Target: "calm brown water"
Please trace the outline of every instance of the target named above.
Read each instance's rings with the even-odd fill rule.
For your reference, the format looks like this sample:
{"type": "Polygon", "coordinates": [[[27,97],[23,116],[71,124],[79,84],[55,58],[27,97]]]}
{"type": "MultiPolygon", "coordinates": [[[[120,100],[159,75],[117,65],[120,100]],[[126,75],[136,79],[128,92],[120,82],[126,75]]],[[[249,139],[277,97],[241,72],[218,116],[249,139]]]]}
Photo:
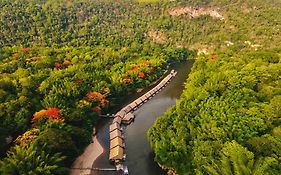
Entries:
{"type": "MultiPolygon", "coordinates": [[[[128,166],[129,172],[130,175],[162,175],[166,174],[158,165],[154,160],[153,150],[150,147],[150,145],[147,139],[147,132],[148,130],[159,116],[162,116],[167,109],[175,104],[177,99],[179,98],[183,90],[185,82],[191,69],[192,65],[194,61],[190,59],[189,61],[173,64],[172,68],[176,70],[178,73],[165,88],[137,110],[133,112],[136,116],[135,121],[125,128],[125,141],[126,147],[125,151],[127,156],[126,160],[124,164],[128,166]]],[[[109,152],[109,134],[108,127],[111,121],[112,120],[105,120],[101,122],[97,128],[98,130],[98,136],[97,134],[99,140],[106,150],[94,163],[93,167],[98,167],[102,168],[109,167],[113,167],[113,165],[109,164],[108,156],[109,152]]],[[[114,175],[114,172],[99,172],[93,171],[91,175],[114,175]]],[[[139,94],[127,98],[124,104],[134,100],[139,94]]]]}

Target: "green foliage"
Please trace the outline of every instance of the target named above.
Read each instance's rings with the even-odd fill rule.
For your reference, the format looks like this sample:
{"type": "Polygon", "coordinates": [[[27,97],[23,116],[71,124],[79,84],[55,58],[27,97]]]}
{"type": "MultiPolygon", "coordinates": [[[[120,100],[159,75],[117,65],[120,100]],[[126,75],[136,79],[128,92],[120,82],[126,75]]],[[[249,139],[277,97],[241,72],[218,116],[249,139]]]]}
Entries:
{"type": "Polygon", "coordinates": [[[219,163],[214,165],[205,166],[205,168],[208,174],[213,175],[222,175],[226,174],[231,175],[259,175],[264,174],[268,175],[271,174],[275,174],[277,175],[278,171],[278,170],[274,172],[272,167],[277,166],[281,167],[278,165],[278,161],[274,158],[270,157],[264,157],[259,159],[255,162],[254,158],[254,154],[245,148],[234,141],[230,142],[226,142],[221,150],[219,163]]]}
{"type": "MultiPolygon", "coordinates": [[[[68,156],[67,161],[72,160],[90,139],[92,128],[98,119],[98,112],[103,112],[122,101],[122,97],[135,90],[147,86],[163,74],[169,63],[186,59],[195,55],[195,51],[188,51],[192,49],[208,53],[215,51],[226,54],[211,55],[197,60],[186,85],[187,89],[176,106],[166,114],[164,118],[159,120],[149,132],[149,136],[156,153],[156,161],[171,166],[181,173],[200,173],[204,171],[203,166],[208,165],[217,157],[225,142],[235,140],[240,144],[251,143],[249,147],[254,154],[260,149],[260,145],[256,143],[265,139],[262,135],[271,132],[274,139],[269,139],[274,146],[267,146],[273,150],[279,147],[276,138],[280,138],[280,84],[280,27],[280,2],[269,0],[230,1],[180,0],[176,1],[158,0],[125,0],[121,1],[101,0],[97,1],[85,0],[70,1],[64,0],[33,1],[17,0],[2,0],[0,4],[0,145],[2,155],[8,147],[5,140],[9,136],[15,138],[32,127],[31,119],[35,112],[50,108],[59,108],[63,122],[45,122],[40,125],[41,134],[35,142],[42,146],[47,143],[46,151],[53,155],[59,151],[68,156]],[[177,16],[170,15],[170,10],[192,7],[218,11],[224,19],[215,18],[205,13],[193,18],[187,13],[177,16]],[[102,109],[97,108],[98,101],[87,101],[86,95],[90,92],[100,92],[110,104],[102,109]],[[247,51],[246,54],[237,55],[233,53],[247,51]],[[69,149],[61,150],[69,143],[69,149]],[[262,137],[256,140],[249,139],[262,137]]],[[[266,163],[281,161],[272,155],[268,157],[260,156],[266,163]]],[[[278,166],[273,165],[272,172],[278,170],[278,166]]]]}
{"type": "Polygon", "coordinates": [[[237,143],[237,142],[234,141],[229,143],[225,143],[225,146],[222,148],[220,158],[220,164],[216,165],[208,166],[206,168],[208,174],[233,174],[246,175],[253,174],[252,171],[254,163],[254,155],[246,149],[237,143]],[[217,170],[216,170],[212,167],[217,167],[217,170]]]}
{"type": "Polygon", "coordinates": [[[0,162],[0,173],[3,175],[20,175],[37,174],[48,175],[59,174],[63,174],[67,173],[67,169],[59,166],[65,158],[66,157],[62,156],[59,152],[53,155],[47,154],[44,150],[40,150],[33,144],[26,149],[19,146],[12,147],[14,148],[8,152],[8,156],[1,161],[0,162]]]}
{"type": "Polygon", "coordinates": [[[77,155],[77,149],[73,141],[67,132],[62,129],[54,128],[48,128],[41,132],[40,134],[35,142],[38,147],[43,147],[45,144],[44,150],[49,153],[54,154],[59,152],[66,156],[67,156],[68,159],[67,160],[71,162],[74,155],[77,155]]]}
{"type": "Polygon", "coordinates": [[[5,139],[10,136],[14,139],[26,132],[32,127],[40,128],[41,134],[34,141],[41,146],[46,144],[45,150],[52,155],[59,151],[68,158],[63,161],[69,165],[72,161],[91,140],[92,130],[98,119],[98,112],[105,112],[111,107],[119,103],[128,93],[147,86],[163,74],[169,62],[178,61],[186,59],[194,54],[184,47],[176,48],[172,45],[157,44],[150,39],[144,37],[147,25],[146,20],[130,14],[134,8],[134,14],[142,14],[142,10],[134,7],[152,10],[152,7],[144,6],[137,2],[129,2],[129,7],[127,2],[94,1],[84,0],[72,2],[60,1],[28,1],[18,0],[14,1],[1,1],[0,24],[0,124],[1,135],[0,139],[1,157],[10,146],[5,139]],[[60,108],[61,121],[57,123],[41,117],[36,123],[30,122],[36,112],[50,108],[60,108]],[[89,92],[99,92],[110,103],[99,110],[98,101],[91,101],[86,97],[89,92]],[[117,14],[121,19],[116,18],[117,14]]]}
{"type": "Polygon", "coordinates": [[[262,172],[265,174],[276,174],[280,173],[280,148],[281,141],[279,136],[280,116],[280,97],[281,93],[280,78],[280,53],[270,52],[250,52],[230,55],[221,53],[215,55],[203,56],[196,61],[186,83],[186,88],[176,106],[169,110],[163,117],[159,118],[152,128],[148,131],[148,137],[156,154],[155,158],[159,163],[164,164],[176,170],[180,175],[188,172],[196,174],[258,174],[262,172]],[[179,157],[173,155],[180,155],[180,159],[179,157]]]}

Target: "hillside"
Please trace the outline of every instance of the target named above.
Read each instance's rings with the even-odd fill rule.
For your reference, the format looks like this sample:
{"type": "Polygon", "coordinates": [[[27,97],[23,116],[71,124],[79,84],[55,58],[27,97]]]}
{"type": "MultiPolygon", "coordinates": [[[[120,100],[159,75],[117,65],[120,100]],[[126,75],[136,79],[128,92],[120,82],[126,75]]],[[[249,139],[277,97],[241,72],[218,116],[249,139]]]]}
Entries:
{"type": "Polygon", "coordinates": [[[67,174],[70,166],[73,161],[91,141],[92,129],[97,123],[100,114],[104,113],[121,102],[123,98],[139,89],[147,86],[161,76],[166,69],[169,62],[185,59],[194,54],[185,48],[180,48],[156,43],[151,39],[144,36],[147,31],[147,23],[153,19],[144,18],[143,10],[153,11],[154,6],[147,6],[138,2],[108,1],[92,1],[88,0],[74,1],[56,1],[50,0],[46,1],[32,0],[34,1],[19,0],[11,1],[5,0],[0,2],[0,128],[0,155],[2,159],[0,163],[0,174],[63,174],[67,174]]]}
{"type": "Polygon", "coordinates": [[[280,116],[281,96],[280,76],[281,74],[280,53],[266,52],[253,52],[245,54],[218,54],[207,57],[201,57],[197,59],[186,83],[184,91],[176,106],[167,111],[165,115],[157,120],[153,127],[149,131],[148,136],[155,151],[156,157],[156,161],[173,169],[179,174],[223,174],[227,171],[227,174],[280,174],[281,170],[280,163],[281,159],[281,137],[280,116]]]}
{"type": "MultiPolygon", "coordinates": [[[[189,15],[192,20],[200,15],[209,16],[221,23],[217,32],[214,32],[217,27],[210,28],[211,32],[206,38],[206,48],[202,47],[202,52],[206,54],[199,56],[194,65],[185,86],[185,90],[177,104],[166,112],[164,116],[160,117],[149,131],[148,137],[155,152],[155,160],[166,167],[171,174],[209,174],[213,175],[230,174],[276,174],[280,174],[281,170],[281,95],[281,80],[280,19],[281,15],[273,12],[281,9],[280,1],[257,1],[235,2],[213,1],[204,6],[200,6],[193,9],[188,6],[173,9],[171,13],[175,16],[189,15]],[[210,10],[215,5],[218,11],[210,10]]],[[[197,44],[203,46],[200,40],[197,44]]]]}
{"type": "Polygon", "coordinates": [[[219,161],[219,151],[234,146],[243,151],[251,159],[272,163],[272,173],[280,171],[280,167],[274,165],[280,160],[280,107],[280,60],[281,0],[248,0],[244,2],[221,0],[180,0],[176,1],[160,0],[74,0],[1,0],[0,5],[0,154],[3,159],[0,163],[0,174],[23,174],[27,172],[35,174],[66,174],[71,163],[90,141],[92,128],[96,123],[99,115],[122,101],[122,98],[139,89],[147,86],[161,76],[170,62],[179,61],[195,56],[195,52],[207,54],[198,59],[187,82],[185,91],[177,105],[160,118],[149,132],[149,137],[156,154],[156,161],[174,169],[180,174],[205,173],[219,171],[215,168],[219,161]],[[271,141],[268,146],[272,152],[257,156],[258,149],[262,153],[258,139],[271,141]],[[210,126],[201,126],[201,124],[223,118],[221,122],[211,125],[216,127],[215,131],[219,136],[209,135],[210,126]],[[232,129],[233,123],[242,120],[239,124],[244,126],[248,119],[243,118],[244,114],[249,115],[250,127],[232,129]],[[218,144],[211,144],[210,152],[204,153],[204,142],[210,139],[218,144]],[[219,110],[222,105],[224,110],[215,115],[207,113],[219,110]],[[203,138],[198,138],[201,132],[201,127],[206,133],[203,138]],[[201,119],[201,112],[209,119],[201,119]],[[238,104],[232,104],[234,96],[238,104]],[[229,114],[232,118],[228,122],[229,114]],[[265,119],[268,114],[270,119],[265,119]],[[194,129],[196,124],[198,131],[194,129]]]}

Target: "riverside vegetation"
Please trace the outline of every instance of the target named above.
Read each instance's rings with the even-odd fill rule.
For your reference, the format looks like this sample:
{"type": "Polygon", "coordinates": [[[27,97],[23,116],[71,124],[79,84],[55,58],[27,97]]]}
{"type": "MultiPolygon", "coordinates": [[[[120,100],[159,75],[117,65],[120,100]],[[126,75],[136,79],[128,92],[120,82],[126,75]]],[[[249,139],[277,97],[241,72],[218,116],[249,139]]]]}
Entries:
{"type": "MultiPolygon", "coordinates": [[[[188,175],[193,174],[201,175],[205,174],[216,175],[259,175],[263,174],[272,175],[281,174],[281,61],[280,39],[281,15],[273,12],[281,11],[281,1],[256,1],[211,1],[202,6],[208,8],[219,7],[225,17],[224,27],[232,23],[233,27],[229,28],[228,41],[222,38],[227,33],[221,33],[221,29],[207,37],[215,41],[221,40],[228,49],[218,46],[211,46],[216,50],[208,54],[199,56],[194,65],[185,86],[185,90],[177,104],[166,112],[164,116],[159,118],[149,131],[148,137],[155,152],[155,160],[169,169],[173,173],[188,175]],[[237,44],[238,42],[250,45],[250,47],[237,44]],[[250,43],[258,43],[255,47],[250,43]],[[275,23],[272,27],[270,23],[275,23]]],[[[209,25],[205,23],[204,27],[209,25]]]]}
{"type": "Polygon", "coordinates": [[[170,62],[183,60],[194,55],[195,51],[203,53],[196,61],[186,84],[186,89],[178,103],[161,117],[149,131],[148,136],[156,155],[155,160],[181,174],[277,174],[281,172],[280,162],[281,138],[280,115],[281,91],[280,86],[281,20],[280,15],[281,1],[265,0],[230,1],[220,0],[207,1],[199,0],[177,1],[155,0],[125,0],[121,1],[101,0],[94,1],[86,0],[71,1],[67,0],[28,1],[24,0],[1,0],[0,5],[0,148],[1,153],[0,174],[66,174],[73,160],[91,140],[92,128],[98,120],[98,114],[119,103],[124,96],[148,85],[162,75],[170,62]]]}

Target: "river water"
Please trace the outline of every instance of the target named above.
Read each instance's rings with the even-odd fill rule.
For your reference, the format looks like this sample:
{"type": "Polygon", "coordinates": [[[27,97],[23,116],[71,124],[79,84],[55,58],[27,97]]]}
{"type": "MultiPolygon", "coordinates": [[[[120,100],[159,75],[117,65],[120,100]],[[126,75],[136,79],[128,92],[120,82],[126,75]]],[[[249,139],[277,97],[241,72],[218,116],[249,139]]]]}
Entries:
{"type": "MultiPolygon", "coordinates": [[[[171,82],[163,89],[151,99],[134,112],[135,116],[136,116],[135,121],[125,128],[125,134],[124,132],[126,148],[125,146],[125,152],[127,156],[124,165],[128,166],[129,172],[130,175],[162,175],[166,174],[158,165],[154,160],[153,152],[147,139],[147,131],[153,124],[157,118],[157,117],[162,116],[167,109],[175,104],[177,99],[179,98],[184,88],[184,83],[186,80],[193,64],[194,60],[188,60],[188,61],[177,63],[171,66],[174,69],[178,72],[176,77],[172,78],[171,82]]],[[[104,119],[97,127],[97,135],[98,139],[103,147],[105,148],[105,152],[94,162],[93,167],[106,168],[113,168],[114,166],[110,164],[108,159],[109,155],[109,133],[108,129],[111,122],[111,119],[104,119]]],[[[96,171],[92,171],[91,174],[94,175],[114,175],[114,172],[96,171]]],[[[124,100],[124,105],[137,98],[140,94],[136,94],[124,100]]],[[[145,89],[143,93],[144,93],[150,89],[145,89]]]]}

